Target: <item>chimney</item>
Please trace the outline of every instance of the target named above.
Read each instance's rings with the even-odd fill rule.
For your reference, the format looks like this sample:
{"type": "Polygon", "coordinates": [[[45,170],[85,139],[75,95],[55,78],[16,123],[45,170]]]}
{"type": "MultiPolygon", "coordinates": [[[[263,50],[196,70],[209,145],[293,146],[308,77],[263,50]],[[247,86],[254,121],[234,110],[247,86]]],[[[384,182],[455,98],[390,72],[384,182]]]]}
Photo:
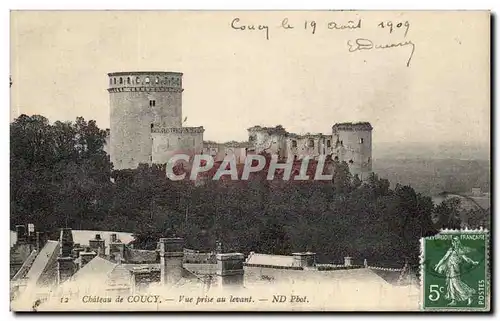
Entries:
{"type": "Polygon", "coordinates": [[[35,228],[34,224],[30,223],[26,226],[28,227],[27,232],[27,242],[32,245],[36,242],[35,229],[35,228]]]}
{"type": "Polygon", "coordinates": [[[348,267],[352,266],[352,257],[344,257],[344,266],[348,267]]]}
{"type": "Polygon", "coordinates": [[[83,252],[85,250],[79,243],[75,243],[73,249],[73,257],[74,257],[78,258],[79,257],[81,252],[83,252]]]}
{"type": "Polygon", "coordinates": [[[80,260],[79,264],[80,264],[79,268],[81,269],[95,257],[97,256],[97,253],[91,250],[90,247],[87,247],[84,251],[80,252],[80,260]]]}
{"type": "Polygon", "coordinates": [[[117,240],[116,234],[111,234],[111,241],[109,247],[109,252],[110,258],[115,260],[116,261],[121,263],[124,257],[125,248],[125,244],[123,244],[118,238],[117,240]]]}
{"type": "Polygon", "coordinates": [[[38,232],[37,230],[36,235],[36,248],[37,252],[41,252],[40,251],[45,245],[47,241],[47,234],[44,232],[38,232]]]}
{"type": "Polygon", "coordinates": [[[74,247],[73,237],[71,228],[62,228],[60,232],[60,237],[59,241],[60,245],[60,257],[71,257],[72,255],[73,245],[74,247]]]}
{"type": "Polygon", "coordinates": [[[75,266],[72,255],[73,245],[74,245],[73,241],[72,232],[70,228],[62,228],[60,233],[59,244],[60,248],[60,252],[59,256],[57,260],[57,280],[59,284],[69,279],[74,274],[75,270],[75,266]]]}
{"type": "Polygon", "coordinates": [[[102,239],[100,234],[96,234],[94,239],[93,240],[89,240],[89,245],[92,251],[96,252],[98,256],[99,255],[103,255],[105,252],[105,243],[104,239],[102,239]]]}
{"type": "Polygon", "coordinates": [[[301,252],[297,253],[292,253],[292,254],[294,258],[294,266],[299,267],[305,268],[308,267],[314,267],[316,262],[316,253],[310,252],[301,252]]]}
{"type": "Polygon", "coordinates": [[[184,245],[184,240],[181,238],[160,238],[159,242],[160,252],[161,281],[164,286],[166,284],[170,285],[174,284],[179,281],[182,277],[182,264],[184,253],[183,249],[184,245]]]}
{"type": "Polygon", "coordinates": [[[26,231],[26,227],[23,225],[16,225],[16,231],[17,239],[17,243],[22,244],[26,243],[27,239],[26,231]]]}
{"type": "Polygon", "coordinates": [[[244,268],[243,270],[244,255],[241,253],[226,253],[222,254],[216,254],[217,262],[217,267],[216,271],[217,281],[218,285],[222,287],[236,287],[243,286],[244,280],[244,268]]]}
{"type": "Polygon", "coordinates": [[[218,254],[219,254],[223,253],[222,244],[222,242],[220,241],[216,241],[215,249],[215,253],[218,254]]]}

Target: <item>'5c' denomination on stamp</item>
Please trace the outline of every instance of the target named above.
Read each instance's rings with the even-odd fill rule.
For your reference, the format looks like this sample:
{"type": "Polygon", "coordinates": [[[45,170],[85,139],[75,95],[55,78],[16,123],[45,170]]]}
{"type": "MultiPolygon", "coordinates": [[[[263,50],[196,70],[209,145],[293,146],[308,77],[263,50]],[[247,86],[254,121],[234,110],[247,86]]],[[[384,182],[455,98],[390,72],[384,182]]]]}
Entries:
{"type": "Polygon", "coordinates": [[[466,310],[475,311],[489,311],[489,257],[488,253],[489,235],[486,230],[444,230],[436,236],[422,238],[421,276],[422,280],[422,293],[421,308],[426,311],[435,310],[462,311],[466,310]]]}

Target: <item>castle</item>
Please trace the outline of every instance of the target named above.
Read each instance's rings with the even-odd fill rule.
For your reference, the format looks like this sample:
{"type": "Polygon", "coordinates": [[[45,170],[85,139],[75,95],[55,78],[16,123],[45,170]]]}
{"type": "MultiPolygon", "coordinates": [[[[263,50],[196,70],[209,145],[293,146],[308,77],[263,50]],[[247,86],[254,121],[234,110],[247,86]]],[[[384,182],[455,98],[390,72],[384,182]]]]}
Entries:
{"type": "Polygon", "coordinates": [[[184,90],[182,84],[182,73],[176,72],[121,72],[109,73],[110,115],[110,134],[107,149],[116,170],[135,168],[141,163],[152,164],[164,164],[175,154],[181,153],[190,155],[201,154],[211,154],[217,162],[227,157],[235,157],[237,163],[244,163],[246,155],[265,152],[275,155],[280,159],[301,159],[306,156],[315,159],[322,155],[328,155],[337,160],[347,162],[353,175],[358,175],[360,179],[365,179],[372,170],[372,127],[369,122],[347,123],[338,123],[333,125],[331,134],[310,134],[300,135],[287,132],[282,126],[270,127],[255,126],[248,129],[249,138],[247,142],[230,142],[222,144],[203,140],[204,127],[183,127],[182,110],[182,94],[184,90]]]}

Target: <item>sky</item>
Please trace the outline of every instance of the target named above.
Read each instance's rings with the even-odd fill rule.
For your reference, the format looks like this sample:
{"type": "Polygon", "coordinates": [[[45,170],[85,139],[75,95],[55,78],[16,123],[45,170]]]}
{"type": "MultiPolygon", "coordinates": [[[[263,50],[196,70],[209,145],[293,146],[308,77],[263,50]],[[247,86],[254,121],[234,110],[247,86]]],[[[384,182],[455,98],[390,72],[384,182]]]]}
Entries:
{"type": "Polygon", "coordinates": [[[255,125],[268,126],[282,125],[289,131],[297,133],[331,133],[331,126],[338,122],[370,121],[373,126],[373,141],[395,143],[403,142],[489,144],[490,136],[490,21],[488,12],[380,12],[330,11],[258,12],[92,11],[13,11],[11,15],[11,120],[22,114],[40,114],[52,121],[74,120],[78,116],[96,120],[100,127],[109,128],[108,72],[121,71],[175,71],[183,73],[183,118],[188,117],[185,126],[201,126],[205,128],[204,139],[217,141],[248,140],[246,129],[255,125]],[[349,51],[348,41],[355,44],[359,38],[370,40],[376,46],[411,42],[415,47],[408,67],[412,44],[392,48],[349,51]],[[334,21],[338,27],[351,20],[355,26],[361,19],[361,27],[356,29],[329,29],[334,21]],[[236,17],[240,19],[235,27],[255,25],[257,30],[232,29],[231,24],[236,17]],[[281,23],[286,17],[291,28],[285,30],[281,23]]]}

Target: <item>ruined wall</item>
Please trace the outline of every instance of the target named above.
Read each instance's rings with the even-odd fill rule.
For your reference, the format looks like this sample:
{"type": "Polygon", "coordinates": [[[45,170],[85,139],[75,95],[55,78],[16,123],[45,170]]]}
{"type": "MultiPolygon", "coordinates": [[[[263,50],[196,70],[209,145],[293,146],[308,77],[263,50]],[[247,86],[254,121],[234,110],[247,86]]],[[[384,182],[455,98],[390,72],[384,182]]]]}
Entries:
{"type": "Polygon", "coordinates": [[[349,165],[350,170],[353,175],[358,175],[362,179],[367,178],[372,169],[372,126],[368,123],[344,123],[340,124],[337,124],[332,127],[332,135],[338,156],[340,161],[346,161],[349,165]]]}
{"type": "Polygon", "coordinates": [[[319,135],[304,135],[288,134],[286,140],[286,158],[293,158],[297,155],[297,159],[301,159],[306,156],[316,159],[321,155],[328,155],[333,153],[333,149],[332,138],[331,136],[318,134],[319,135]]]}
{"type": "Polygon", "coordinates": [[[234,158],[237,164],[243,164],[245,161],[247,153],[247,147],[240,146],[236,145],[219,144],[204,144],[203,149],[203,154],[207,155],[211,155],[213,157],[215,162],[222,161],[226,159],[234,158]]]}
{"type": "Polygon", "coordinates": [[[249,137],[249,142],[255,149],[255,153],[259,153],[265,150],[267,152],[273,155],[277,155],[281,158],[286,157],[286,148],[287,150],[286,141],[286,132],[282,127],[269,128],[257,126],[248,129],[249,137]]]}
{"type": "Polygon", "coordinates": [[[152,163],[159,164],[166,164],[171,157],[176,154],[185,154],[190,155],[201,154],[203,150],[203,135],[204,131],[203,127],[186,127],[182,128],[156,128],[152,130],[152,151],[153,149],[152,158],[152,163]]]}

